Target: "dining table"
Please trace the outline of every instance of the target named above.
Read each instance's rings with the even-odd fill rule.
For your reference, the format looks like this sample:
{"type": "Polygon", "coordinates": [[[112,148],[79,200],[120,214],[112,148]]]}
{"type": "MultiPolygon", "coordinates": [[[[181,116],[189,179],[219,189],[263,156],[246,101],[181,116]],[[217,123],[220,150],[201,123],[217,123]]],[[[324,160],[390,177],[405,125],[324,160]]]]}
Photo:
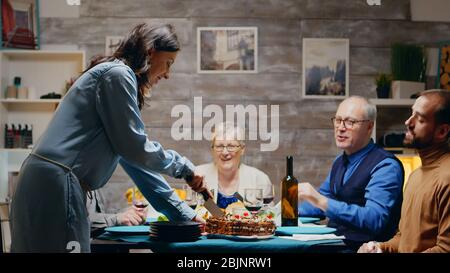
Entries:
{"type": "Polygon", "coordinates": [[[153,253],[321,253],[340,252],[345,250],[346,246],[342,238],[337,236],[333,236],[335,229],[327,227],[323,225],[316,225],[314,222],[319,219],[299,217],[299,226],[287,227],[277,227],[275,234],[269,236],[249,238],[245,237],[211,234],[201,236],[195,240],[186,242],[172,242],[156,240],[152,239],[145,231],[151,229],[148,225],[118,228],[107,228],[101,232],[91,240],[91,252],[130,252],[136,250],[146,250],[153,253]],[[298,238],[302,235],[331,235],[315,240],[314,238],[305,240],[298,238]],[[115,232],[120,230],[126,232],[115,232]]]}

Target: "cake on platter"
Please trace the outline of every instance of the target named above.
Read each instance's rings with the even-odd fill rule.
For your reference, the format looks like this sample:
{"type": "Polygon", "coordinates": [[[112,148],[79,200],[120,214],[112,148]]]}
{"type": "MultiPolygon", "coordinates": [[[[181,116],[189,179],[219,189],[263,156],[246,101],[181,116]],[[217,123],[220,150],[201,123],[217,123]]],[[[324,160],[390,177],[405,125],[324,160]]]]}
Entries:
{"type": "Polygon", "coordinates": [[[276,227],[275,223],[273,221],[273,214],[267,214],[253,215],[247,212],[243,212],[241,215],[237,214],[227,214],[223,217],[219,218],[211,217],[206,220],[206,232],[211,234],[233,235],[238,236],[259,236],[270,235],[274,234],[276,227]]]}

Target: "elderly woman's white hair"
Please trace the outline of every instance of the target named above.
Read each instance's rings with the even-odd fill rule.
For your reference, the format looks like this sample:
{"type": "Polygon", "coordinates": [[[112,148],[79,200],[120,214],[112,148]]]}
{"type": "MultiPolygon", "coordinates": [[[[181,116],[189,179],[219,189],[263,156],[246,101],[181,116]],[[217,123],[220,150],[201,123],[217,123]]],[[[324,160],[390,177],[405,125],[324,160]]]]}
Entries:
{"type": "Polygon", "coordinates": [[[227,121],[228,122],[223,122],[219,123],[214,126],[214,130],[212,134],[212,144],[213,146],[217,138],[220,139],[230,139],[237,140],[242,147],[245,146],[244,140],[245,138],[245,134],[243,129],[239,126],[234,124],[234,123],[227,121]]]}

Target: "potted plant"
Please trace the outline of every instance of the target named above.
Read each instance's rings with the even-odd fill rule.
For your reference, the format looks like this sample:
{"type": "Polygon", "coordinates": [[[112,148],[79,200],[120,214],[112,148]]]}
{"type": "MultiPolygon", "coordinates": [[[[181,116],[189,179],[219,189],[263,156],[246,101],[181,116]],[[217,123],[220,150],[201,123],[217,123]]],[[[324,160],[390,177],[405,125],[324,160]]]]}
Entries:
{"type": "Polygon", "coordinates": [[[391,67],[393,80],[392,83],[392,98],[410,98],[410,96],[425,89],[425,81],[426,59],[423,46],[400,44],[394,44],[391,48],[391,67]]]}
{"type": "Polygon", "coordinates": [[[392,79],[391,75],[385,74],[386,73],[381,73],[376,76],[375,81],[377,88],[376,87],[377,93],[377,97],[380,98],[389,98],[389,95],[391,87],[392,79]]]}

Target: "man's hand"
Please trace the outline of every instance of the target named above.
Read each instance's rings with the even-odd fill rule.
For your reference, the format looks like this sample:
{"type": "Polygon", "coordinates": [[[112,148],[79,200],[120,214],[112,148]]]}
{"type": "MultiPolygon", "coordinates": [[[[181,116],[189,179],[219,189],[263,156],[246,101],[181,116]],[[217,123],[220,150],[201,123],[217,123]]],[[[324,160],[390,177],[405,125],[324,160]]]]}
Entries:
{"type": "Polygon", "coordinates": [[[148,208],[138,208],[134,206],[132,206],[125,211],[117,214],[117,220],[119,225],[132,226],[143,224],[145,222],[148,208]]]}
{"type": "Polygon", "coordinates": [[[360,253],[382,253],[382,251],[378,243],[374,241],[369,241],[371,242],[365,243],[359,248],[357,252],[360,253]]]}
{"type": "Polygon", "coordinates": [[[314,206],[323,210],[325,212],[328,207],[328,199],[324,196],[322,195],[316,190],[314,188],[310,183],[304,182],[306,183],[299,183],[298,188],[298,196],[299,200],[302,200],[307,201],[310,203],[314,206]]]}

